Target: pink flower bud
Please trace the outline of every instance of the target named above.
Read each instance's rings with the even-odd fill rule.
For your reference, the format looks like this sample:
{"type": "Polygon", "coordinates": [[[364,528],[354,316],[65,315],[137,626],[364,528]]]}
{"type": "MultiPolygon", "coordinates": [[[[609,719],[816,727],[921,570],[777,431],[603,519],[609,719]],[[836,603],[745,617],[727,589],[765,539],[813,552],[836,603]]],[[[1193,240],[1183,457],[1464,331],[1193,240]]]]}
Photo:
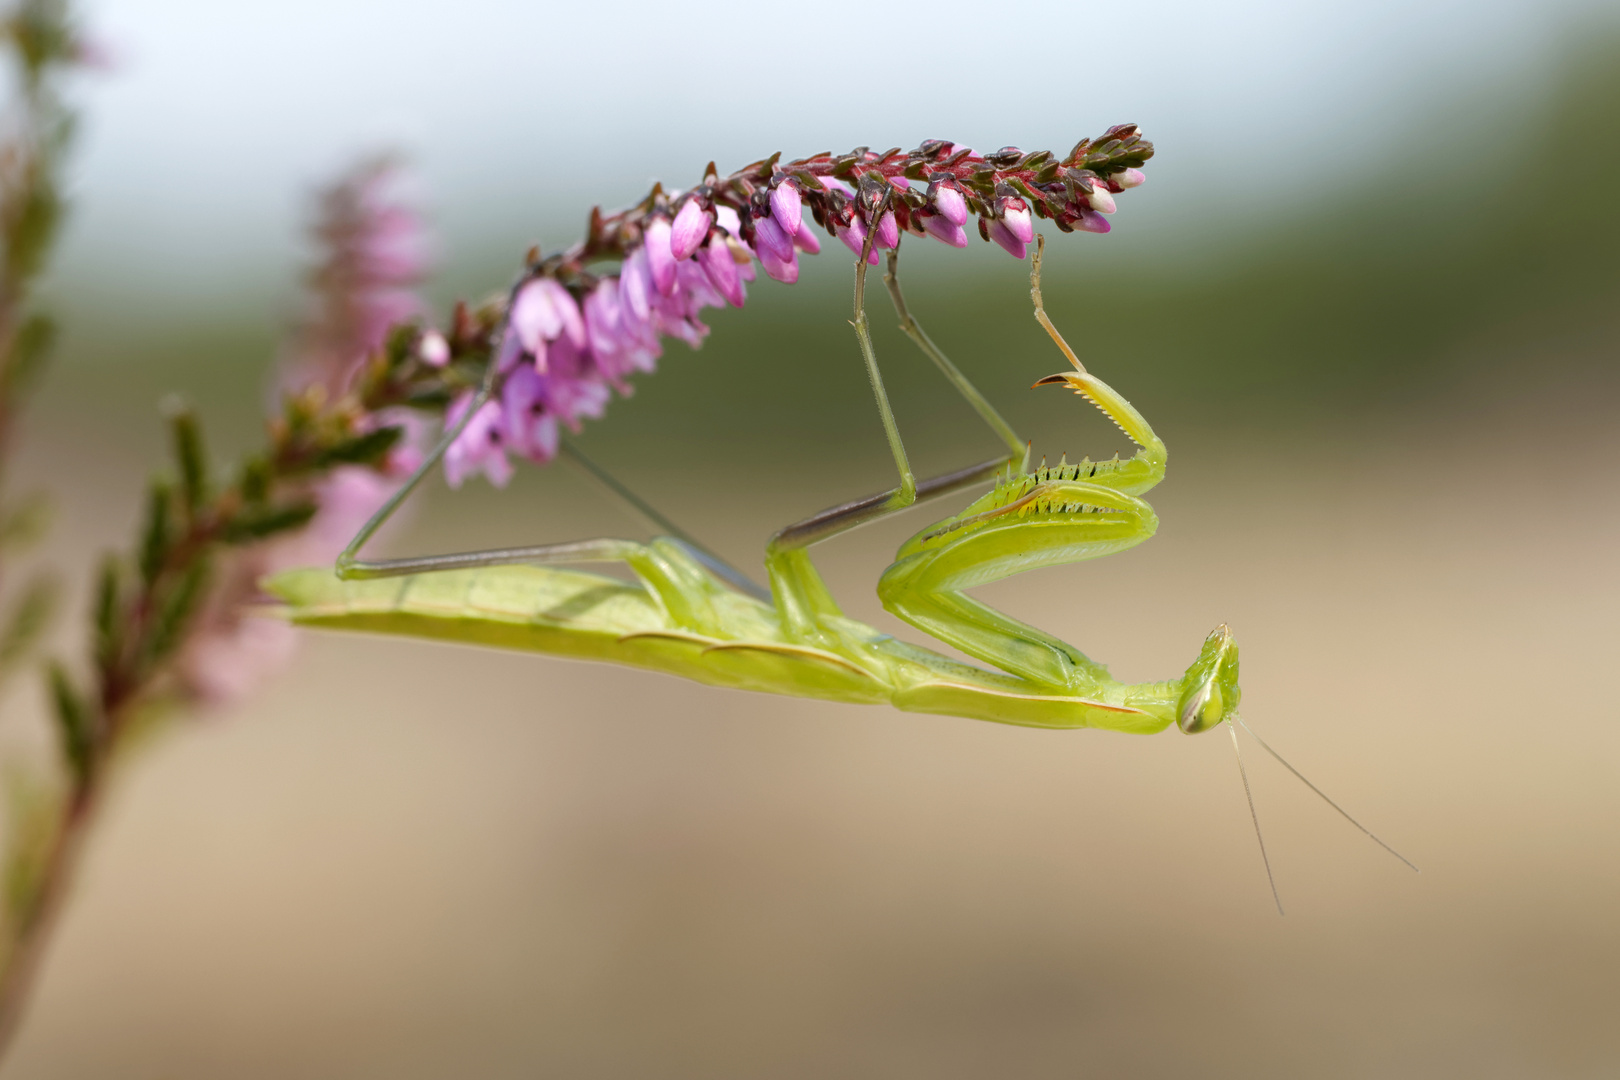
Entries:
{"type": "MultiPolygon", "coordinates": [[[[866,239],[866,226],[859,216],[852,216],[850,223],[847,227],[837,227],[836,232],[838,236],[858,257],[861,253],[866,239]]],[[[867,259],[869,264],[876,265],[879,257],[875,244],[867,259]]]]}
{"type": "Polygon", "coordinates": [[[723,239],[717,238],[698,250],[698,260],[713,287],[734,307],[741,307],[746,299],[737,264],[727,243],[723,239]]]}
{"type": "Polygon", "coordinates": [[[793,236],[793,243],[796,248],[808,254],[819,254],[821,247],[820,241],[813,228],[808,224],[802,224],[798,233],[793,236]]]}
{"type": "Polygon", "coordinates": [[[1142,184],[1145,180],[1145,175],[1141,170],[1134,168],[1128,168],[1110,178],[1123,189],[1133,188],[1142,184]]]}
{"type": "Polygon", "coordinates": [[[1012,232],[1005,221],[999,219],[991,222],[988,229],[990,238],[1016,258],[1022,259],[1026,257],[1028,241],[1022,240],[1012,232]]]}
{"type": "Polygon", "coordinates": [[[1109,232],[1111,228],[1110,223],[1101,215],[1089,209],[1082,209],[1075,226],[1083,231],[1101,234],[1109,232]]]}
{"type": "Polygon", "coordinates": [[[549,278],[542,278],[542,283],[548,287],[552,295],[553,304],[563,324],[563,333],[576,347],[583,348],[587,342],[586,326],[579,305],[570,292],[559,283],[549,278]]]}
{"type": "Polygon", "coordinates": [[[799,274],[797,254],[790,243],[788,259],[780,259],[773,250],[761,245],[758,251],[760,263],[768,276],[782,283],[792,284],[797,281],[799,274]]]}
{"type": "MultiPolygon", "coordinates": [[[[1010,234],[1024,244],[1032,242],[1034,238],[1034,230],[1031,212],[1024,200],[1014,197],[1002,200],[1003,219],[1010,234]]],[[[1023,257],[1021,253],[1018,257],[1023,257]]]]}
{"type": "Polygon", "coordinates": [[[953,223],[943,215],[930,215],[922,220],[923,226],[931,236],[954,247],[961,248],[966,247],[968,240],[967,235],[961,225],[953,223]]]}
{"type": "Polygon", "coordinates": [[[796,183],[790,180],[785,180],[770,192],[771,215],[784,234],[790,238],[796,236],[800,230],[802,219],[802,199],[796,183]]]}
{"type": "Polygon", "coordinates": [[[1106,214],[1114,213],[1117,209],[1117,205],[1112,194],[1099,182],[1094,186],[1093,191],[1085,198],[1092,210],[1106,214]]]}
{"type": "Polygon", "coordinates": [[[792,239],[777,222],[773,216],[764,216],[755,221],[756,248],[762,260],[768,252],[777,262],[786,262],[794,259],[794,248],[792,239]]]}
{"type": "Polygon", "coordinates": [[[932,193],[934,204],[942,216],[951,223],[958,226],[964,225],[968,217],[968,207],[962,192],[952,184],[942,182],[936,185],[932,193]]]}
{"type": "Polygon", "coordinates": [[[676,262],[671,247],[671,227],[668,221],[661,217],[654,217],[648,224],[644,232],[644,247],[646,252],[648,269],[655,287],[662,296],[670,296],[674,290],[676,277],[676,262]]]}
{"type": "Polygon", "coordinates": [[[671,255],[677,262],[692,256],[707,237],[714,219],[694,198],[686,201],[677,213],[671,228],[670,243],[671,255]]]}
{"type": "Polygon", "coordinates": [[[544,342],[560,336],[563,332],[563,320],[553,301],[553,293],[547,286],[556,284],[546,278],[534,278],[522,286],[513,301],[510,316],[511,327],[525,351],[536,353],[543,349],[544,342]]]}
{"type": "Polygon", "coordinates": [[[428,330],[422,335],[417,347],[417,355],[424,363],[436,368],[441,368],[447,365],[451,357],[450,347],[443,335],[438,330],[428,330]]]}
{"type": "Polygon", "coordinates": [[[721,205],[714,208],[715,220],[720,228],[735,238],[741,240],[741,220],[736,210],[728,206],[721,205]]]}
{"type": "Polygon", "coordinates": [[[892,211],[886,211],[877,222],[874,237],[874,247],[881,247],[887,249],[895,248],[899,242],[899,230],[895,216],[892,211]]]}
{"type": "Polygon", "coordinates": [[[630,310],[637,321],[647,321],[651,309],[649,292],[653,288],[647,266],[647,255],[645,249],[637,248],[624,262],[620,275],[620,290],[622,305],[630,310]]]}
{"type": "Polygon", "coordinates": [[[817,178],[826,191],[837,191],[849,197],[853,197],[855,193],[853,188],[842,180],[831,176],[822,176],[817,178]]]}

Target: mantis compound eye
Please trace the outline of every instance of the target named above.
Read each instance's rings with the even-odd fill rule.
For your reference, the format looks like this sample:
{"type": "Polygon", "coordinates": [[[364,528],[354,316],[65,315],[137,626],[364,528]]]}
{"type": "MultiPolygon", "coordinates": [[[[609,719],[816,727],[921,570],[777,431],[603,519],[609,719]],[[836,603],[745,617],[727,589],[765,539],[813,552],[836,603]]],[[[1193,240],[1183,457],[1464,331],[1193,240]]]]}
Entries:
{"type": "Polygon", "coordinates": [[[1177,724],[1184,733],[1191,734],[1203,732],[1220,723],[1227,714],[1226,704],[1217,684],[1211,679],[1184,696],[1178,712],[1177,724]]]}
{"type": "Polygon", "coordinates": [[[1236,710],[1241,694],[1238,684],[1238,649],[1229,629],[1224,624],[1209,635],[1198,658],[1187,671],[1183,681],[1183,691],[1178,703],[1177,724],[1184,733],[1193,734],[1206,731],[1218,725],[1236,710]]]}

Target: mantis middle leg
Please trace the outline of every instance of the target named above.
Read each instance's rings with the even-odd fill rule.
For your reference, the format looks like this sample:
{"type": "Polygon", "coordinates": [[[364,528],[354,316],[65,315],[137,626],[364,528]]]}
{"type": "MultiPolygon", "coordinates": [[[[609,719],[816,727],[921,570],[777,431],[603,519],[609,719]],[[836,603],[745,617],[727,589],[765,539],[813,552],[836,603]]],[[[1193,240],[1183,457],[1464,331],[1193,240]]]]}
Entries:
{"type": "Polygon", "coordinates": [[[766,556],[767,571],[785,635],[799,641],[819,641],[825,636],[821,628],[822,617],[842,614],[809,557],[808,547],[857,527],[907,509],[920,500],[947,494],[993,480],[999,473],[1021,471],[1027,464],[1028,447],[994,408],[930,338],[908,308],[898,281],[898,251],[890,250],[884,279],[903,331],[937,367],[1009,449],[1006,455],[918,483],[915,479],[887,397],[871,338],[865,304],[865,282],[872,237],[869,233],[856,265],[853,324],[900,481],[899,487],[828,509],[778,531],[768,542],[766,556]]]}

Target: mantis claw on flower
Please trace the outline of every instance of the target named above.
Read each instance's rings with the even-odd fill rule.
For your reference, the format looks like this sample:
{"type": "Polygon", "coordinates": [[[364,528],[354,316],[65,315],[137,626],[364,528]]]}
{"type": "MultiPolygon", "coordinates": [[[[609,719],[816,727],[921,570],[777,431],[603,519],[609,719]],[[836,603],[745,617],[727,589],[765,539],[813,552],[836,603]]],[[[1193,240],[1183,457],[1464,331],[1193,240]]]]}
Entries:
{"type": "Polygon", "coordinates": [[[856,264],[854,327],[901,482],[893,489],[829,509],[776,532],[765,547],[768,592],[687,535],[569,445],[564,452],[638,509],[663,533],[647,542],[612,538],[381,561],[361,561],[358,551],[438,462],[496,386],[493,363],[474,402],[392,499],[361,530],[331,570],[311,569],[279,574],[266,584],[295,624],[495,646],[651,669],[712,685],[1056,729],[1092,727],[1136,734],[1155,734],[1173,725],[1190,735],[1233,725],[1240,700],[1238,646],[1227,625],[1217,626],[1181,677],[1156,682],[1122,683],[1076,647],[970,597],[966,590],[1033,569],[1097,558],[1135,546],[1154,535],[1158,518],[1141,496],[1164,478],[1168,450],[1139,411],[1086,367],[1046,316],[1040,290],[1042,236],[1032,259],[1031,292],[1036,317],[1074,368],[1036,381],[1035,386],[1066,386],[1111,419],[1137,448],[1132,457],[1031,468],[1028,447],[924,332],[905,304],[891,250],[884,279],[904,330],[1008,447],[1004,456],[916,482],[889,404],[868,330],[864,286],[872,239],[869,233],[856,264]],[[907,539],[877,584],[880,601],[896,617],[998,671],[977,667],[895,638],[843,614],[809,556],[814,544],[925,501],[986,483],[993,487],[970,505],[907,539]],[[561,566],[589,562],[623,563],[633,571],[637,584],[561,566]]]}

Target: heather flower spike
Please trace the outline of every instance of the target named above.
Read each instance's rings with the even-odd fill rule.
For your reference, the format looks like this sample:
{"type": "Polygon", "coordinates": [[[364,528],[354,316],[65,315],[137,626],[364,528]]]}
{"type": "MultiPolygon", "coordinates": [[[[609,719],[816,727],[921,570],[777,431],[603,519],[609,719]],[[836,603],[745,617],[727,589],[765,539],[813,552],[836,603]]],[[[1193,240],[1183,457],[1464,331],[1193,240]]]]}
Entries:
{"type": "MultiPolygon", "coordinates": [[[[1143,182],[1140,168],[1154,152],[1131,124],[1078,143],[1067,155],[1007,148],[985,155],[940,139],[908,151],[824,153],[788,162],[775,155],[721,177],[710,168],[698,187],[676,194],[657,186],[633,207],[611,213],[593,212],[588,237],[568,249],[532,259],[526,277],[512,292],[496,359],[497,397],[468,422],[446,460],[446,477],[453,486],[476,474],[502,485],[511,474],[510,454],[545,462],[557,452],[560,431],[601,415],[614,390],[627,394],[632,372],[654,370],[666,337],[697,347],[709,331],[700,318],[705,308],[743,305],[757,267],[778,283],[798,281],[800,254],[819,254],[821,229],[876,265],[880,250],[898,248],[907,232],[965,248],[970,218],[976,217],[979,234],[1018,258],[1025,258],[1039,217],[1065,232],[1107,232],[1116,194],[1143,182]]],[[[422,361],[436,366],[447,353],[423,335],[422,361]]],[[[467,396],[448,415],[452,427],[471,404],[467,396]]]]}

